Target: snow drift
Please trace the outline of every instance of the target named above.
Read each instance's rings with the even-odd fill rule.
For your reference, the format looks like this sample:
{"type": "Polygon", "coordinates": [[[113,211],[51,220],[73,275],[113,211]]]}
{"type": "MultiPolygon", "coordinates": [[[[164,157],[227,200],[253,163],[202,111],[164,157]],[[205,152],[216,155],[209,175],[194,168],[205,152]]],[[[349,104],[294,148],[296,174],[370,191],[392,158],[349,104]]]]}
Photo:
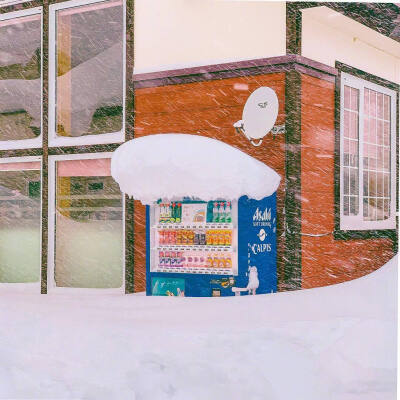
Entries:
{"type": "Polygon", "coordinates": [[[121,191],[139,200],[144,204],[150,204],[159,199],[170,199],[174,197],[182,198],[187,196],[200,198],[206,201],[218,198],[237,199],[244,195],[257,200],[270,196],[277,190],[281,177],[273,170],[263,163],[235,148],[220,141],[206,137],[186,134],[158,134],[131,140],[121,145],[114,153],[112,158],[111,171],[113,177],[120,186],[121,191]]]}
{"type": "Polygon", "coordinates": [[[212,298],[184,298],[111,295],[107,296],[2,294],[0,304],[0,399],[171,400],[223,400],[395,400],[396,393],[397,256],[379,270],[360,279],[322,288],[255,296],[212,298]]]}

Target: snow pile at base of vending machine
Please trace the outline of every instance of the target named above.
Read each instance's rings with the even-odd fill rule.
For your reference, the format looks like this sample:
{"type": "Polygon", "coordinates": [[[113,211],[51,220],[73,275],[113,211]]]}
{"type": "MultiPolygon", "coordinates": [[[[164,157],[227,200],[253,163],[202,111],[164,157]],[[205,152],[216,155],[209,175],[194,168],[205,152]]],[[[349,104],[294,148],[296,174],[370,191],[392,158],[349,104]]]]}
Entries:
{"type": "Polygon", "coordinates": [[[2,294],[0,304],[0,399],[184,400],[224,399],[267,400],[393,400],[396,396],[397,256],[380,269],[362,278],[341,284],[315,289],[246,297],[218,298],[145,297],[140,295],[114,296],[15,294],[2,294]]]}

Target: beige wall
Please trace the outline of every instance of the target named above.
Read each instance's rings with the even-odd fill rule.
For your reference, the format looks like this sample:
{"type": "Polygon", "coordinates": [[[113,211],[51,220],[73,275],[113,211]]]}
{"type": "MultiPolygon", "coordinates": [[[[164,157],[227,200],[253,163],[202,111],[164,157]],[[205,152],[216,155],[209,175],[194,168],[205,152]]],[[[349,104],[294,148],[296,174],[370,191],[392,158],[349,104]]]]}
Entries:
{"type": "Polygon", "coordinates": [[[135,73],[141,73],[251,59],[284,55],[286,51],[285,35],[286,27],[286,14],[284,2],[248,2],[209,0],[135,0],[135,73]]]}
{"type": "Polygon", "coordinates": [[[400,44],[389,38],[374,31],[353,20],[325,7],[310,8],[303,11],[302,24],[302,55],[328,65],[335,66],[335,61],[339,61],[394,82],[400,83],[400,44]]]}

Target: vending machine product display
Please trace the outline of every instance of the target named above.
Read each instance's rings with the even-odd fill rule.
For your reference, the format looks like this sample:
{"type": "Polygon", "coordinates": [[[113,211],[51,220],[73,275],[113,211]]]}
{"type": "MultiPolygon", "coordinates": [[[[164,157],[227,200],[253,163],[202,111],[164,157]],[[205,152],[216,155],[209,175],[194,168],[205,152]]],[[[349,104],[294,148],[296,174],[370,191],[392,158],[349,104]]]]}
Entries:
{"type": "MultiPolygon", "coordinates": [[[[220,199],[206,202],[187,198],[168,201],[161,200],[147,209],[147,295],[202,296],[223,296],[276,291],[276,209],[267,204],[243,197],[238,200],[220,199]],[[256,240],[265,245],[256,248],[247,239],[251,240],[248,223],[257,225],[256,240]],[[269,255],[269,263],[257,266],[255,258],[259,254],[269,255]],[[268,285],[259,273],[268,268],[268,285]],[[247,245],[243,248],[244,239],[247,245]],[[249,286],[257,286],[251,290],[249,286]],[[265,240],[268,236],[268,246],[265,240]],[[237,242],[240,236],[241,243],[237,242]]],[[[270,195],[269,202],[274,203],[270,195]]]]}
{"type": "Polygon", "coordinates": [[[182,201],[172,202],[160,202],[153,207],[150,219],[151,233],[151,261],[150,268],[151,272],[207,274],[232,275],[237,275],[237,204],[230,201],[200,202],[182,201]]]}

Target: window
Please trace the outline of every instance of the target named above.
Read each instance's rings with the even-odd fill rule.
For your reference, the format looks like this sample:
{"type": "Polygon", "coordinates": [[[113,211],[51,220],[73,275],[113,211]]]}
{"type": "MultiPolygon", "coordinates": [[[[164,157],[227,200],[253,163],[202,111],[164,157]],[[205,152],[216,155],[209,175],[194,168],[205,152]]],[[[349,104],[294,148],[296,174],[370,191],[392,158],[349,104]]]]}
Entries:
{"type": "Polygon", "coordinates": [[[124,224],[123,197],[118,185],[111,176],[111,159],[107,158],[110,154],[98,154],[84,155],[56,156],[50,157],[51,172],[49,183],[49,233],[52,242],[49,246],[49,268],[52,272],[52,278],[49,284],[61,288],[76,288],[121,289],[123,282],[124,248],[124,224]]]}
{"type": "Polygon", "coordinates": [[[396,198],[395,200],[396,185],[396,92],[342,72],[341,79],[341,120],[340,157],[340,224],[342,230],[390,229],[395,228],[396,198]]]}
{"type": "Polygon", "coordinates": [[[41,27],[42,23],[41,7],[0,15],[0,143],[0,149],[12,149],[41,147],[42,81],[42,53],[41,49],[42,35],[41,27]]]}
{"type": "Polygon", "coordinates": [[[50,5],[49,87],[50,91],[49,104],[49,144],[53,146],[61,146],[120,142],[124,140],[125,56],[125,28],[124,6],[122,0],[96,1],[73,1],[50,5]]]}
{"type": "Polygon", "coordinates": [[[41,191],[40,187],[41,177],[41,162],[36,158],[21,159],[2,159],[0,163],[0,283],[24,283],[40,281],[41,245],[41,191]]]}

